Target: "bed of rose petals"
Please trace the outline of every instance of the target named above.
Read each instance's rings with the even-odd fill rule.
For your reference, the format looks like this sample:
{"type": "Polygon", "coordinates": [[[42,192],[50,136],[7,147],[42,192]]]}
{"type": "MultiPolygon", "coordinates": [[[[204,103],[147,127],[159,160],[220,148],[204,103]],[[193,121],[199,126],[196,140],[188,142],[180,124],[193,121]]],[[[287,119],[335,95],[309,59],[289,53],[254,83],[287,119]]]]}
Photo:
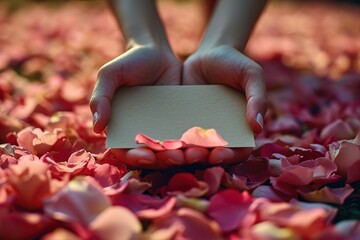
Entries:
{"type": "MultiPolygon", "coordinates": [[[[0,8],[0,167],[0,239],[234,239],[357,239],[360,234],[360,77],[359,67],[360,51],[359,8],[333,5],[272,5],[267,9],[249,46],[249,52],[264,66],[269,92],[269,110],[266,116],[264,130],[256,139],[256,145],[248,160],[231,167],[216,166],[175,168],[164,171],[130,170],[105,147],[105,135],[95,135],[92,131],[92,119],[87,103],[99,66],[122,50],[121,37],[111,16],[103,6],[77,5],[71,4],[54,8],[28,7],[9,14],[5,7],[0,8]]],[[[193,40],[198,38],[200,34],[179,28],[177,34],[193,40]]],[[[166,25],[176,30],[178,25],[172,22],[174,15],[165,16],[166,25]]]]}

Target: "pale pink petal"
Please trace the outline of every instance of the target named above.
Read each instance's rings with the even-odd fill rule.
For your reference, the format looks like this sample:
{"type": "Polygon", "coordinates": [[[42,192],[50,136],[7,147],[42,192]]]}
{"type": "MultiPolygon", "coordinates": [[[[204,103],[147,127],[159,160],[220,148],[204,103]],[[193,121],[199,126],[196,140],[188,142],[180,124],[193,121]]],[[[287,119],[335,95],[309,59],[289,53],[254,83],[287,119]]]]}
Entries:
{"type": "Polygon", "coordinates": [[[337,141],[338,140],[342,140],[354,138],[355,134],[353,130],[350,125],[346,122],[340,119],[337,120],[329,124],[325,127],[322,130],[320,134],[321,138],[326,138],[335,137],[337,141]]]}
{"type": "Polygon", "coordinates": [[[345,187],[339,188],[330,188],[326,186],[320,189],[321,190],[317,190],[310,192],[306,192],[299,190],[298,190],[300,194],[305,200],[315,202],[333,203],[338,204],[343,204],[344,202],[350,195],[354,190],[351,186],[347,184],[345,187]]]}
{"type": "Polygon", "coordinates": [[[331,144],[329,147],[329,151],[331,159],[333,160],[337,167],[337,173],[345,178],[347,178],[348,171],[355,163],[360,161],[360,145],[358,145],[348,141],[342,141],[341,140],[340,145],[336,144],[331,144]]]}
{"type": "Polygon", "coordinates": [[[200,127],[193,127],[185,132],[182,136],[180,140],[180,141],[184,142],[188,145],[193,146],[206,147],[204,148],[222,147],[228,145],[228,143],[219,135],[215,129],[204,129],[200,127]]]}
{"type": "Polygon", "coordinates": [[[71,181],[63,188],[54,195],[46,200],[44,204],[44,210],[47,215],[55,219],[62,221],[78,223],[87,226],[91,222],[103,211],[111,205],[110,199],[103,193],[101,187],[97,184],[95,180],[89,177],[77,177],[71,181]]]}
{"type": "Polygon", "coordinates": [[[111,206],[103,211],[91,222],[89,226],[100,239],[115,240],[120,240],[137,239],[142,231],[142,226],[140,222],[132,212],[125,208],[120,206],[111,206]]]}
{"type": "Polygon", "coordinates": [[[41,239],[44,240],[65,240],[63,239],[70,240],[78,240],[82,239],[75,234],[68,230],[62,229],[63,228],[58,228],[53,231],[44,235],[41,239]]]}

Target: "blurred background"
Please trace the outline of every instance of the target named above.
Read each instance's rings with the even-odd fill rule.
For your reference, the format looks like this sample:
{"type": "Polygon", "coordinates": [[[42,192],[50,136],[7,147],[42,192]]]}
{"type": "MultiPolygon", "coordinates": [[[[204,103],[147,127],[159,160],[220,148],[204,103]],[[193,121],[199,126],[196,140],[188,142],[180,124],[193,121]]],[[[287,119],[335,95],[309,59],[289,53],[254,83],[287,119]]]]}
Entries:
{"type": "MultiPolygon", "coordinates": [[[[53,69],[65,76],[74,75],[74,71],[82,69],[93,69],[91,78],[95,79],[97,69],[103,64],[120,54],[124,49],[124,43],[115,19],[111,14],[105,0],[0,0],[0,73],[3,69],[10,68],[15,69],[18,73],[28,77],[30,73],[38,72],[42,74],[33,74],[35,79],[45,79],[49,74],[49,69],[53,69]]],[[[303,71],[309,71],[323,77],[337,79],[345,73],[360,72],[360,0],[270,0],[268,5],[258,22],[246,49],[247,54],[260,63],[271,60],[277,60],[287,67],[303,71]]],[[[164,23],[173,50],[182,60],[195,51],[205,29],[207,12],[205,5],[209,5],[210,0],[158,0],[159,11],[164,23]]]]}

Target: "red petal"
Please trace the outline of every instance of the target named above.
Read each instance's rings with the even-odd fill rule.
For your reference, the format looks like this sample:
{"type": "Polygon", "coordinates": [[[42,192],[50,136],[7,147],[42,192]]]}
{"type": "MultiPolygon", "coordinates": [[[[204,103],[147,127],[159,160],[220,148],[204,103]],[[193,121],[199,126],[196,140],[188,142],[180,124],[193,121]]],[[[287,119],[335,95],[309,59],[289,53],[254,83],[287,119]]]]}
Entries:
{"type": "Polygon", "coordinates": [[[242,225],[246,225],[250,224],[255,220],[252,214],[249,209],[249,207],[252,202],[253,201],[251,197],[246,191],[242,192],[232,189],[228,189],[214,195],[210,200],[210,204],[208,208],[208,214],[219,224],[221,229],[225,232],[231,231],[237,228],[242,225]]]}
{"type": "Polygon", "coordinates": [[[168,184],[168,188],[167,188],[169,192],[174,192],[176,191],[185,192],[193,188],[195,188],[199,187],[198,181],[194,176],[193,174],[187,173],[177,173],[179,174],[175,174],[169,181],[168,184]]]}

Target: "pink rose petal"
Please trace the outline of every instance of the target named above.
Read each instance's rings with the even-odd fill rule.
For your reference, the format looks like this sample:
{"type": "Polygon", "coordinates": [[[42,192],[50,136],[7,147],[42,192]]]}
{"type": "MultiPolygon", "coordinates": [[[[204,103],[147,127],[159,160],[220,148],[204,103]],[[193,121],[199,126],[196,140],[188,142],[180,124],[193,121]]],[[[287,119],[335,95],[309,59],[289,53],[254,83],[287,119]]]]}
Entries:
{"type": "Polygon", "coordinates": [[[142,133],[138,133],[135,138],[135,142],[138,144],[144,144],[151,149],[154,150],[158,151],[165,150],[179,149],[179,148],[183,147],[183,142],[178,140],[163,140],[165,141],[156,140],[142,133]]]}
{"type": "Polygon", "coordinates": [[[222,239],[220,230],[218,225],[213,221],[209,219],[202,214],[194,210],[187,208],[180,208],[180,209],[168,215],[158,219],[154,221],[153,225],[151,225],[148,232],[151,237],[152,235],[154,239],[162,239],[158,237],[163,236],[166,232],[166,239],[207,239],[218,240],[222,239]],[[168,231],[171,229],[171,232],[168,231]]]}
{"type": "Polygon", "coordinates": [[[94,179],[87,177],[79,177],[74,179],[58,192],[54,195],[46,200],[44,204],[44,210],[47,215],[58,220],[72,223],[79,223],[86,226],[92,222],[99,214],[111,205],[110,199],[104,194],[99,186],[94,179]]]}
{"type": "Polygon", "coordinates": [[[204,148],[222,147],[228,145],[228,143],[219,135],[215,129],[205,129],[198,127],[193,127],[185,132],[182,136],[180,140],[188,145],[193,146],[206,147],[204,148]]]}
{"type": "Polygon", "coordinates": [[[346,199],[354,190],[351,186],[347,184],[345,187],[341,188],[330,188],[326,186],[320,189],[321,190],[317,190],[310,192],[306,192],[299,190],[300,195],[306,200],[308,201],[317,202],[332,203],[339,204],[343,204],[346,199]]]}
{"type": "Polygon", "coordinates": [[[38,160],[33,160],[23,159],[16,165],[11,165],[8,170],[9,176],[8,180],[15,192],[16,200],[17,204],[18,204],[24,208],[34,210],[42,208],[44,199],[51,196],[61,188],[67,181],[62,182],[55,179],[52,179],[50,170],[49,165],[38,160]]]}
{"type": "Polygon", "coordinates": [[[89,226],[93,231],[99,239],[117,239],[121,240],[130,239],[137,239],[140,234],[142,230],[142,225],[133,213],[127,209],[123,207],[117,206],[111,206],[103,211],[91,222],[89,226]]]}

